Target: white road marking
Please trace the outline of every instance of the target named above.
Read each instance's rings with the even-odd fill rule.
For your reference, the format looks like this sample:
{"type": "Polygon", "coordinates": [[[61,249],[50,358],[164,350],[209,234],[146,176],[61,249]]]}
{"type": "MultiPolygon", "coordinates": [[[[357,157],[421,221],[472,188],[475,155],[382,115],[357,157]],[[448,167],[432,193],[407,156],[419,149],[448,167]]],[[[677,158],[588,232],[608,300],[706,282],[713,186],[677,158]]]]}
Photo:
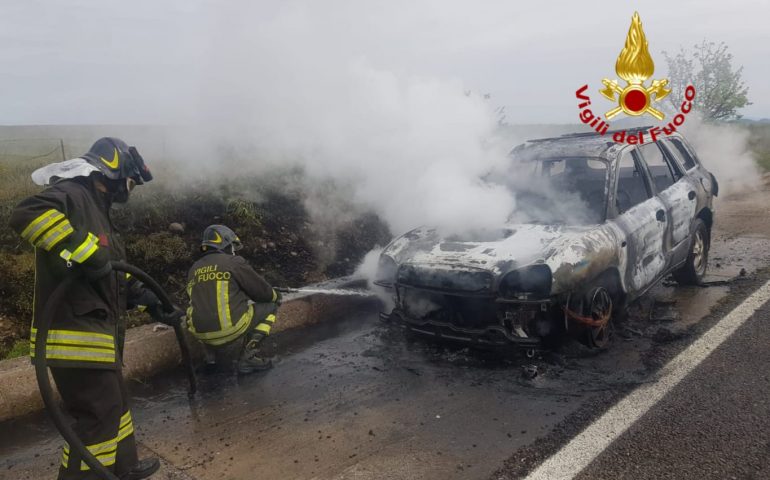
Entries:
{"type": "Polygon", "coordinates": [[[770,282],[767,282],[716,324],[701,337],[662,368],[657,381],[637,388],[612,407],[560,450],[527,476],[527,480],[556,480],[573,478],[587,466],[615,440],[619,437],[653,406],[659,401],[742,325],[765,303],[770,299],[770,282]]]}

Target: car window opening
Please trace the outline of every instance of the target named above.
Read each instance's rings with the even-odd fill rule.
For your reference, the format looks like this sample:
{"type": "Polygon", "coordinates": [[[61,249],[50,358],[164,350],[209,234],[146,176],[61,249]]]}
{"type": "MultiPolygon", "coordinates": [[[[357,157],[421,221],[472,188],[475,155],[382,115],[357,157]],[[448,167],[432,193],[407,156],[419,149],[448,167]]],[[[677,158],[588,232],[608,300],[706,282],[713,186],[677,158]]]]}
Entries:
{"type": "Polygon", "coordinates": [[[608,166],[605,161],[590,157],[566,157],[564,158],[547,158],[529,162],[529,175],[509,186],[516,196],[517,207],[511,219],[515,221],[577,225],[599,224],[605,221],[608,166]]]}
{"type": "Polygon", "coordinates": [[[665,159],[661,150],[656,143],[651,143],[640,146],[639,149],[651,175],[657,192],[661,192],[671,186],[675,181],[669,165],[665,159]]]}
{"type": "Polygon", "coordinates": [[[676,148],[679,152],[683,161],[683,166],[686,171],[691,169],[695,167],[696,163],[692,156],[682,142],[675,138],[670,139],[670,141],[676,148]]]}
{"type": "Polygon", "coordinates": [[[623,213],[635,206],[647,200],[650,196],[642,173],[631,152],[628,151],[623,154],[619,163],[619,169],[616,196],[616,206],[619,214],[623,213]]]}

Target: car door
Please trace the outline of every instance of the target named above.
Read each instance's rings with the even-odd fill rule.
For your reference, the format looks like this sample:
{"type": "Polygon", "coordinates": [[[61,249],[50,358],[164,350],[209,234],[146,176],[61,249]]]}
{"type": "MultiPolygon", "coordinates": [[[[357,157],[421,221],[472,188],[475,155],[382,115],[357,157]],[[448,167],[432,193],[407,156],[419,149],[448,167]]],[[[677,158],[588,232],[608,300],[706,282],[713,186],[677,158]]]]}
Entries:
{"type": "Polygon", "coordinates": [[[635,147],[627,147],[620,155],[615,176],[614,204],[616,217],[614,221],[626,237],[621,248],[625,251],[625,268],[624,272],[626,288],[632,297],[643,292],[658,278],[665,269],[667,260],[663,244],[667,233],[667,226],[664,203],[653,192],[649,177],[640,156],[636,154],[635,147]]]}
{"type": "Polygon", "coordinates": [[[697,187],[692,178],[684,176],[678,163],[673,159],[668,151],[662,148],[658,142],[643,145],[638,148],[650,174],[656,195],[660,198],[665,206],[671,236],[670,241],[666,242],[670,265],[674,266],[684,261],[689,250],[689,240],[692,221],[696,213],[697,199],[696,191],[697,187]]]}

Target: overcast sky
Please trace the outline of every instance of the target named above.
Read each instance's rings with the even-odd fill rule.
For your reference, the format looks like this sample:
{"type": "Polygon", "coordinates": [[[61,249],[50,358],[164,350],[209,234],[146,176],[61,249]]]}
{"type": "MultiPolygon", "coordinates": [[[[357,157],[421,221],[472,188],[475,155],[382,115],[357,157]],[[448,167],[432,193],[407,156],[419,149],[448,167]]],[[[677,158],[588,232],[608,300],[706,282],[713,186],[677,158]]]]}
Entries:
{"type": "MultiPolygon", "coordinates": [[[[228,98],[226,83],[211,84],[210,69],[221,68],[223,58],[237,65],[240,59],[258,65],[274,44],[283,59],[264,62],[275,80],[286,65],[287,78],[298,73],[291,65],[301,63],[321,69],[360,62],[395,75],[452,81],[470,90],[491,94],[491,101],[505,107],[511,123],[575,122],[576,116],[575,89],[588,82],[594,98],[603,77],[615,78],[614,63],[623,45],[633,11],[638,9],[656,66],[655,79],[667,74],[662,50],[674,51],[705,39],[728,44],[738,66],[742,64],[753,104],[741,112],[749,118],[770,117],[769,3],[753,0],[709,1],[573,2],[456,1],[452,0],[320,1],[265,0],[249,2],[245,9],[237,2],[190,0],[168,1],[44,0],[4,0],[0,6],[0,99],[0,124],[148,124],[183,123],[202,101],[238,103],[239,98],[228,98]],[[259,49],[238,49],[252,33],[263,44],[259,49]]],[[[255,89],[261,88],[259,71],[247,70],[255,89]]]]}

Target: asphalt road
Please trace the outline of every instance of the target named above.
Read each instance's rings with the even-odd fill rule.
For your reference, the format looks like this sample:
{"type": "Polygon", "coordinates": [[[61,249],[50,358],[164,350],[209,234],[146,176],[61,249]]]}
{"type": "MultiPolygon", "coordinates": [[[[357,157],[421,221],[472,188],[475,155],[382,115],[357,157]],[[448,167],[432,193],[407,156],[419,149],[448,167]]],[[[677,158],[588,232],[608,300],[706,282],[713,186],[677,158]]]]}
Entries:
{"type": "Polygon", "coordinates": [[[630,478],[669,479],[770,479],[770,347],[770,305],[765,304],[757,313],[627,432],[618,439],[581,473],[577,478],[586,480],[630,478]]]}
{"type": "MultiPolygon", "coordinates": [[[[160,456],[165,464],[160,479],[446,479],[523,478],[564,449],[634,393],[664,383],[668,363],[708,334],[737,306],[761,287],[770,275],[770,230],[765,211],[767,198],[741,198],[724,206],[726,221],[715,234],[712,256],[712,280],[739,279],[728,284],[701,289],[659,285],[634,306],[607,352],[592,352],[573,342],[537,358],[492,355],[427,343],[380,322],[372,311],[357,311],[336,323],[273,338],[276,368],[264,374],[244,378],[216,375],[203,380],[199,396],[189,401],[182,372],[132,385],[134,419],[143,451],[160,456]],[[538,375],[529,379],[523,372],[535,370],[538,375]]],[[[768,420],[770,382],[767,322],[770,306],[764,305],[725,341],[623,431],[605,433],[610,440],[575,475],[579,478],[770,478],[768,420]]],[[[61,441],[43,414],[0,424],[0,479],[54,479],[61,441]]]]}

